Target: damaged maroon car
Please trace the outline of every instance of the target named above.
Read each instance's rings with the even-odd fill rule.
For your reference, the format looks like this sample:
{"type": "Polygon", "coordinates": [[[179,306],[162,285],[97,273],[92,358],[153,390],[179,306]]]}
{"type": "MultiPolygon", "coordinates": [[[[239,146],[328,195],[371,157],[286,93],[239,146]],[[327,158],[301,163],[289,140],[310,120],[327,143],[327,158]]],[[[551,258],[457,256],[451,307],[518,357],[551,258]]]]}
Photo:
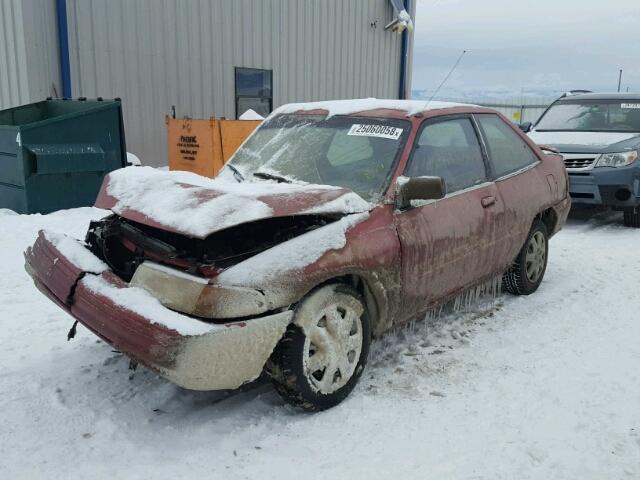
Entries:
{"type": "Polygon", "coordinates": [[[106,178],[96,205],[113,213],[91,224],[84,243],[58,233],[42,232],[25,254],[27,268],[39,289],[82,324],[126,355],[183,387],[198,390],[234,389],[266,373],[285,400],[310,411],[328,408],[340,402],[353,389],[366,364],[371,339],[393,327],[412,320],[469,289],[498,276],[507,292],[527,295],[537,290],[546,270],[549,238],[563,226],[570,206],[565,169],[559,156],[546,154],[501,115],[490,109],[465,105],[370,99],[366,100],[287,105],[277,110],[250,136],[215,180],[184,172],[164,172],[146,167],[121,169],[106,178]]]}

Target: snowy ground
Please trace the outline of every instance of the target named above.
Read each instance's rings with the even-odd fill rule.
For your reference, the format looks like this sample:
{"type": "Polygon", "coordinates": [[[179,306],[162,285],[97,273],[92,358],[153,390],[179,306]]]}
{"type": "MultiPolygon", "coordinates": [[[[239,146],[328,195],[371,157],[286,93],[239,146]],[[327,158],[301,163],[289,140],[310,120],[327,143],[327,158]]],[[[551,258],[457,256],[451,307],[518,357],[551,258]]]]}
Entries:
{"type": "Polygon", "coordinates": [[[127,360],[82,328],[73,342],[65,339],[72,320],[35,290],[23,269],[22,250],[34,240],[38,228],[54,228],[82,237],[89,220],[104,213],[94,209],[80,209],[43,216],[18,216],[0,212],[0,479],[60,478],[246,478],[313,479],[317,478],[426,479],[599,479],[640,478],[640,253],[640,231],[623,228],[619,216],[608,214],[573,219],[551,243],[550,264],[540,292],[526,299],[503,295],[493,302],[488,299],[463,315],[449,315],[441,326],[419,327],[390,335],[375,344],[364,379],[343,405],[316,415],[302,414],[286,406],[266,383],[233,395],[184,391],[141,368],[131,377],[127,360]]]}

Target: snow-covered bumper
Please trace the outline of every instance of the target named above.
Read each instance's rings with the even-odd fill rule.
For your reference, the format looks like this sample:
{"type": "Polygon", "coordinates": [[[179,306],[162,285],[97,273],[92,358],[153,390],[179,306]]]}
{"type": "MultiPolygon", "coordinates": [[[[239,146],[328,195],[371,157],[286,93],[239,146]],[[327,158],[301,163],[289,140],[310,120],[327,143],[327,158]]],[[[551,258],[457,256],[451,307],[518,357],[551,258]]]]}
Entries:
{"type": "Polygon", "coordinates": [[[134,360],[157,372],[182,387],[198,390],[234,389],[258,377],[271,353],[291,320],[292,312],[287,311],[242,321],[232,321],[216,324],[180,314],[163,306],[145,290],[129,285],[107,269],[101,267],[98,259],[92,256],[88,263],[85,255],[92,255],[78,242],[66,236],[64,246],[40,232],[35,244],[25,252],[25,268],[41,291],[86,327],[134,360]]]}
{"type": "Polygon", "coordinates": [[[569,182],[569,193],[574,204],[603,205],[617,207],[634,207],[640,203],[640,166],[635,163],[627,167],[615,167],[596,168],[589,170],[568,170],[569,182]]]}

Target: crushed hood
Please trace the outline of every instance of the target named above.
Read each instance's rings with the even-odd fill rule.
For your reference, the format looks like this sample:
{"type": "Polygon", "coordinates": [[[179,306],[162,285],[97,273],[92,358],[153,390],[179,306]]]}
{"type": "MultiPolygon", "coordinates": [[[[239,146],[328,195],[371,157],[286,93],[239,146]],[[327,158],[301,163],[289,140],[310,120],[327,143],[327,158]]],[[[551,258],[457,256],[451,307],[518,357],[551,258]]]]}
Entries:
{"type": "Polygon", "coordinates": [[[310,214],[342,215],[369,211],[373,206],[351,190],[323,185],[273,183],[264,181],[235,183],[219,179],[211,179],[187,172],[168,172],[149,167],[128,167],[113,172],[106,177],[96,202],[96,207],[108,209],[129,220],[195,238],[204,238],[215,232],[245,223],[268,218],[310,214]]]}
{"type": "Polygon", "coordinates": [[[635,132],[593,132],[551,131],[547,132],[543,131],[538,132],[534,130],[527,135],[536,143],[540,145],[545,145],[553,147],[564,153],[605,153],[614,152],[636,147],[640,144],[640,134],[635,132]]]}

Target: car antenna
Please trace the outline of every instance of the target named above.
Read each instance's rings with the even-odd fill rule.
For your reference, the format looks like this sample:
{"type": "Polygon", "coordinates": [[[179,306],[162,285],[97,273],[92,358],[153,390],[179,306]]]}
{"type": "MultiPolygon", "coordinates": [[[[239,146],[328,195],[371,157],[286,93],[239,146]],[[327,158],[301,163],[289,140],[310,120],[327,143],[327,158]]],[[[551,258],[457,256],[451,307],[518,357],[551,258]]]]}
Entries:
{"type": "Polygon", "coordinates": [[[451,69],[431,96],[426,103],[424,109],[425,110],[427,109],[430,103],[444,85],[455,70],[461,61],[463,57],[468,51],[464,49],[454,64],[451,69]]]}

